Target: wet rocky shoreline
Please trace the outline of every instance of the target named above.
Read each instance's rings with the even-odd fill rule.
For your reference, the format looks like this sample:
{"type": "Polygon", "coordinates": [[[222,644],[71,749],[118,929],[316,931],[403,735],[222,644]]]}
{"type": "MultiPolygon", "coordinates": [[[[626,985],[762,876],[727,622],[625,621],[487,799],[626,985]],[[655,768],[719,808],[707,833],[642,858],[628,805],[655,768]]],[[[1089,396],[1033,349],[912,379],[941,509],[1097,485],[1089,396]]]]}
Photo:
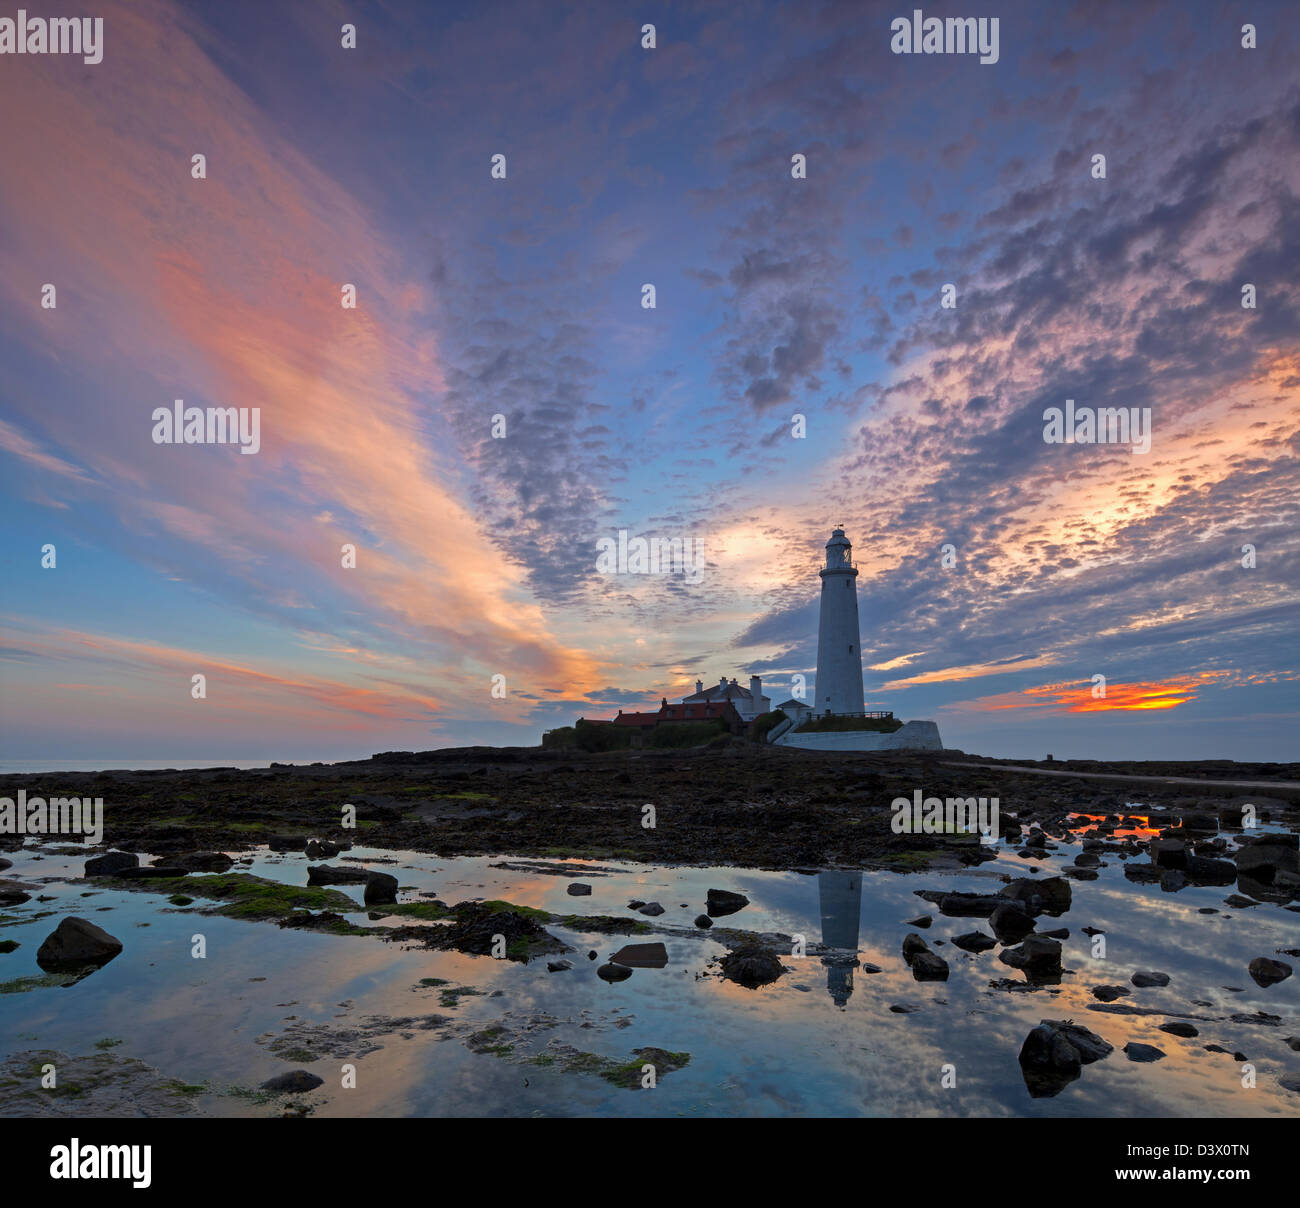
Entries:
{"type": "MultiPolygon", "coordinates": [[[[960,752],[835,753],[766,748],[737,740],[727,745],[687,751],[632,751],[589,755],[524,748],[471,748],[378,755],[369,760],[331,765],[274,765],[269,769],[28,774],[0,777],[0,795],[30,794],[103,797],[106,847],[162,853],[209,849],[231,851],[263,844],[298,851],[309,837],[452,856],[507,852],[520,856],[631,860],[662,865],[702,863],[781,869],[837,867],[916,869],[934,863],[976,864],[985,857],[971,836],[896,834],[891,831],[890,802],[920,790],[927,796],[999,798],[1002,822],[1058,828],[1071,812],[1111,815],[1126,810],[1135,790],[1120,783],[1011,771],[960,752]],[[343,805],[355,806],[355,828],[343,826],[343,805]],[[654,806],[654,827],[642,825],[646,804],[654,806]]],[[[1143,783],[1140,798],[1174,811],[1209,813],[1246,802],[1292,829],[1300,829],[1300,791],[1283,786],[1300,782],[1300,764],[1052,762],[1031,768],[1116,775],[1206,777],[1207,787],[1143,783]],[[1245,792],[1211,785],[1213,780],[1276,781],[1279,788],[1245,792]]],[[[0,850],[21,846],[22,836],[0,836],[0,850]]]]}
{"type": "MultiPolygon", "coordinates": [[[[721,1051],[704,1022],[716,1011],[753,1030],[750,1044],[782,1046],[761,1028],[774,1006],[843,1042],[809,983],[824,977],[832,1011],[869,1011],[869,1037],[888,1036],[892,1018],[933,1037],[941,1051],[956,1041],[941,1019],[988,1019],[990,1027],[952,1054],[966,1069],[996,1059],[1039,1104],[1097,1093],[1127,1069],[1151,1067],[1167,1092],[1190,1070],[1230,1089],[1245,1061],[1265,1061],[1267,1094],[1300,1095],[1290,921],[1300,912],[1300,821],[1291,766],[1105,764],[1107,776],[1205,776],[1205,786],[1091,781],[987,765],[955,767],[952,752],[874,756],[765,751],[738,745],[720,750],[585,757],[533,752],[438,752],[322,767],[5,777],[0,793],[103,796],[106,834],[95,850],[56,837],[7,843],[0,865],[0,917],[23,942],[0,949],[0,961],[36,960],[0,986],[16,1022],[71,995],[121,994],[123,968],[154,969],[162,929],[186,944],[193,933],[232,925],[264,936],[241,962],[225,964],[236,936],[225,933],[212,968],[225,994],[256,996],[266,978],[255,952],[316,952],[306,983],[288,976],[236,1061],[240,1085],[229,1085],[137,1036],[132,1050],[85,1053],[45,1026],[0,1066],[0,1114],[129,1110],[135,1096],[162,1114],[345,1111],[328,1084],[341,1060],[384,1063],[388,1053],[437,1050],[437,1066],[473,1059],[516,1070],[514,1087],[551,1086],[542,1109],[557,1107],[555,1078],[633,1096],[648,1065],[689,1102],[712,1102],[697,1082],[721,1051]],[[1000,818],[993,848],[966,834],[894,835],[890,802],[919,790],[926,796],[999,797],[1000,818]],[[356,963],[381,970],[382,993],[301,1016],[299,997],[322,1001],[356,963]],[[1198,959],[1183,947],[1189,935],[1215,935],[1228,959],[1215,979],[1187,975],[1198,959]],[[71,1097],[57,1102],[30,1084],[45,1058],[71,1071],[71,1097]],[[1154,901],[1168,901],[1180,919],[1163,942],[1144,941],[1141,920],[1154,901]],[[794,904],[820,894],[820,942],[806,908],[751,901],[749,882],[794,904]],[[1209,782],[1269,781],[1264,794],[1209,782]],[[354,806],[356,827],[340,825],[342,806],[354,806]],[[644,805],[654,804],[655,827],[642,827],[644,805]],[[402,1007],[402,980],[421,1005],[402,1007]]],[[[183,951],[166,968],[179,990],[205,975],[183,951]]],[[[803,1077],[795,1067],[785,1094],[797,1094],[803,1077]]]]}

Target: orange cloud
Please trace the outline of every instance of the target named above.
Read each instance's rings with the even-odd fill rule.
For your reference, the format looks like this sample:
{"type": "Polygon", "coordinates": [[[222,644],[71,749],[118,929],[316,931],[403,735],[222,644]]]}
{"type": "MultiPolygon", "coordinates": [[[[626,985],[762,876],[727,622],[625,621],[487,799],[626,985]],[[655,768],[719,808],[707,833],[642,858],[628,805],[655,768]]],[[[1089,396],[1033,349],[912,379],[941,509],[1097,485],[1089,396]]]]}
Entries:
{"type": "Polygon", "coordinates": [[[189,649],[69,629],[43,628],[20,622],[0,626],[0,645],[22,650],[25,661],[35,658],[58,666],[75,666],[84,674],[99,670],[105,677],[102,682],[50,683],[44,689],[118,697],[140,692],[157,700],[160,687],[168,700],[189,703],[192,675],[201,674],[208,680],[206,700],[194,706],[211,714],[238,714],[246,719],[271,718],[281,722],[290,718],[343,729],[365,722],[433,721],[444,707],[444,702],[417,684],[390,673],[356,678],[353,682],[302,672],[284,664],[258,666],[189,649]]]}
{"type": "Polygon", "coordinates": [[[1023,709],[1035,709],[1058,715],[1089,712],[1162,710],[1175,708],[1194,699],[1201,688],[1211,684],[1221,684],[1233,677],[1233,672],[1220,670],[1202,672],[1166,680],[1132,683],[1109,681],[1105,684],[1105,697],[1093,697],[1094,685],[1091,680],[1073,681],[1027,688],[1020,691],[997,694],[950,706],[952,710],[971,712],[992,712],[1023,709]]]}

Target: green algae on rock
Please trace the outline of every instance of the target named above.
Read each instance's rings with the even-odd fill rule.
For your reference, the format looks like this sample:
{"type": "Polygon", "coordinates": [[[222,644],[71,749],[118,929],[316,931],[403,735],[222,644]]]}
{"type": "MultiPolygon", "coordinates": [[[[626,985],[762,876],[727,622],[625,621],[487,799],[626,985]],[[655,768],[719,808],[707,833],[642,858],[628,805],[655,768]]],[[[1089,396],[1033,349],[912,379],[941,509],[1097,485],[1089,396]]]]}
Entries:
{"type": "Polygon", "coordinates": [[[354,912],[362,909],[354,900],[335,890],[318,887],[296,887],[245,873],[226,873],[133,880],[110,877],[92,879],[95,883],[113,889],[164,894],[170,898],[178,895],[222,902],[214,912],[226,917],[254,920],[272,920],[287,917],[299,909],[340,912],[354,912]]]}
{"type": "Polygon", "coordinates": [[[14,1054],[0,1064],[0,1116],[50,1118],[199,1116],[196,1098],[207,1090],[204,1086],[169,1078],[139,1059],[104,1051],[84,1056],[72,1056],[55,1050],[34,1050],[14,1054]],[[56,1085],[47,1088],[42,1085],[47,1067],[53,1067],[56,1085]]]}

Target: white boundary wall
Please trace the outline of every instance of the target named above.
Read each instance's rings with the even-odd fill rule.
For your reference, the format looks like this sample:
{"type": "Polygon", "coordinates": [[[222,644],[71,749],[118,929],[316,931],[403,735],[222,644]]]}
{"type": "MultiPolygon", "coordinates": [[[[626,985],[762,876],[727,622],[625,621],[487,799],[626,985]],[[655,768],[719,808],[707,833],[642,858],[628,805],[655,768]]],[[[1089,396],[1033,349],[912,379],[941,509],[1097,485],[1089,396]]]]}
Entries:
{"type": "Polygon", "coordinates": [[[875,731],[837,731],[806,733],[785,732],[775,740],[774,745],[793,746],[808,749],[844,751],[871,751],[905,749],[942,750],[943,746],[937,725],[933,720],[907,721],[901,728],[891,733],[875,731]]]}

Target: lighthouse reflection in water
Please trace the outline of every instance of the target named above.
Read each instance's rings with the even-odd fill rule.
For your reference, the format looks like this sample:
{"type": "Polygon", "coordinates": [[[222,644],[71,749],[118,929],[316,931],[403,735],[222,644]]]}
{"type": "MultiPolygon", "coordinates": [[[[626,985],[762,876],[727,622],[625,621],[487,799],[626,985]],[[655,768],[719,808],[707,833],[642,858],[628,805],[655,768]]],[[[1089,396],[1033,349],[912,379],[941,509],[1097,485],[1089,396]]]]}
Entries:
{"type": "Polygon", "coordinates": [[[836,1004],[843,1008],[853,992],[853,971],[859,964],[857,955],[860,924],[862,873],[851,871],[824,870],[818,874],[822,943],[827,950],[821,957],[822,964],[827,968],[827,990],[836,1004]]]}

